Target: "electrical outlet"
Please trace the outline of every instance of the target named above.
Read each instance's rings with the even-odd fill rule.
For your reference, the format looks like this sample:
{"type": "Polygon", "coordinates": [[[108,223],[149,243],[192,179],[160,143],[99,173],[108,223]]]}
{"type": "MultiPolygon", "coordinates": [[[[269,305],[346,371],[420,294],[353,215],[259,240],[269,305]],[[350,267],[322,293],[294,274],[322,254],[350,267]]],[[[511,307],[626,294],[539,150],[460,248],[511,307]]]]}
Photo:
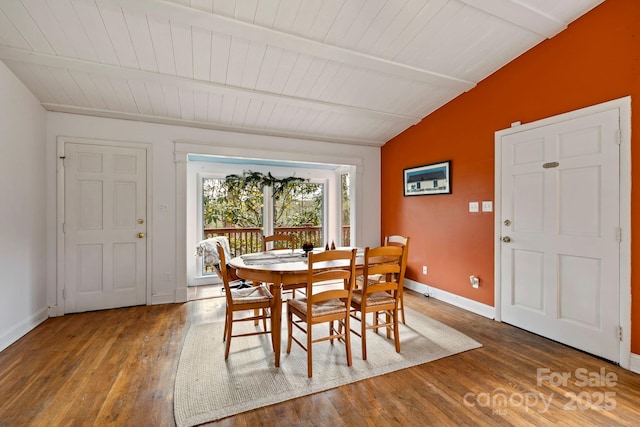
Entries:
{"type": "Polygon", "coordinates": [[[474,276],[475,275],[470,275],[472,276],[469,276],[470,283],[473,288],[478,288],[479,286],[480,279],[479,278],[474,276]]]}
{"type": "Polygon", "coordinates": [[[482,201],[482,211],[485,212],[492,212],[493,210],[493,206],[492,201],[482,201]]]}
{"type": "Polygon", "coordinates": [[[427,275],[428,269],[427,271],[427,266],[423,266],[422,269],[422,271],[423,275],[427,275]]]}
{"type": "Polygon", "coordinates": [[[479,212],[479,202],[469,202],[469,212],[479,212]]]}

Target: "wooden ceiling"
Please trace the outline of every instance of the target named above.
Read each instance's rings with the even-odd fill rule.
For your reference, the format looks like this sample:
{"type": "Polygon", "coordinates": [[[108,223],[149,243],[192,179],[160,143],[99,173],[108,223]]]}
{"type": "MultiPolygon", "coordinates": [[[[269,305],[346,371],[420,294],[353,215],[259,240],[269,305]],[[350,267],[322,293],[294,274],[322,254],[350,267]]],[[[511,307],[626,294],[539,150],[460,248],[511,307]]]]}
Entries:
{"type": "Polygon", "coordinates": [[[46,110],[314,140],[380,146],[543,40],[552,37],[604,0],[0,0],[0,58],[37,97],[46,110]]]}

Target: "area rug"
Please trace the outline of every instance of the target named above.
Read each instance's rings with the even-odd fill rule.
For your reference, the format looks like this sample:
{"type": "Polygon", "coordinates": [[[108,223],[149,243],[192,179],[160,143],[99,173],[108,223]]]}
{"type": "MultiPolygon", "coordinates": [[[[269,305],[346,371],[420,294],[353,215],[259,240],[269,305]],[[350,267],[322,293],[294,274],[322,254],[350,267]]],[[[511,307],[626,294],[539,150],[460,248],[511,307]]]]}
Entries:
{"type": "MultiPolygon", "coordinates": [[[[361,339],[352,334],[352,367],[347,367],[344,343],[331,344],[327,341],[315,344],[313,348],[313,378],[307,378],[306,352],[294,343],[290,354],[286,353],[286,321],[283,321],[281,368],[274,368],[274,356],[268,335],[233,338],[228,361],[224,360],[223,321],[191,326],[186,336],[179,362],[175,385],[174,408],[177,427],[192,426],[216,420],[246,411],[337,387],[346,384],[428,362],[480,347],[479,343],[454,329],[405,307],[407,325],[400,325],[401,353],[396,353],[393,341],[387,339],[383,332],[379,335],[369,331],[367,338],[367,361],[361,359],[361,339]]],[[[254,328],[252,321],[234,325],[234,334],[237,328],[254,328]]],[[[318,334],[326,333],[326,323],[318,334]]],[[[359,327],[359,322],[354,321],[352,326],[359,327]]]]}

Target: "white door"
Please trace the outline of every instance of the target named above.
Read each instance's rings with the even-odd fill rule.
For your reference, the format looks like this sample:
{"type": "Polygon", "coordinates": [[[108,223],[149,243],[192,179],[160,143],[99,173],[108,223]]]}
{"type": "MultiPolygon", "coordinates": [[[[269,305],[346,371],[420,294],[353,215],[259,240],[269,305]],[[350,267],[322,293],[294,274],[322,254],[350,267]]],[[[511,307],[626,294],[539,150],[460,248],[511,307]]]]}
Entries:
{"type": "Polygon", "coordinates": [[[146,299],[146,153],[143,149],[71,143],[65,143],[64,174],[64,299],[65,313],[104,309],[144,304],[146,299]]]}
{"type": "Polygon", "coordinates": [[[620,276],[620,212],[619,113],[616,109],[502,136],[501,281],[501,313],[503,321],[615,362],[619,362],[620,276]]]}

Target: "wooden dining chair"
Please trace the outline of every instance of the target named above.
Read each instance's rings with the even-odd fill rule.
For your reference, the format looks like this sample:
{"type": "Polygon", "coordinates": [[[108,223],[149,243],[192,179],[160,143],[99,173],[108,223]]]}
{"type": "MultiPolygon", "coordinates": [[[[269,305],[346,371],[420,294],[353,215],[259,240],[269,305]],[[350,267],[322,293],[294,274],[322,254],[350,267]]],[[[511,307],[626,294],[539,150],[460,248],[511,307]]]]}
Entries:
{"type": "MultiPolygon", "coordinates": [[[[408,260],[409,237],[398,235],[391,235],[385,237],[384,246],[397,246],[404,247],[403,258],[402,262],[403,266],[403,271],[404,269],[406,273],[407,260],[408,260]]],[[[406,324],[405,314],[404,307],[403,290],[404,286],[404,273],[400,280],[398,293],[399,297],[399,304],[398,309],[401,316],[401,320],[403,324],[406,324]]]]}
{"type": "MultiPolygon", "coordinates": [[[[220,279],[222,279],[223,273],[220,267],[221,262],[218,255],[217,246],[221,245],[223,249],[226,261],[227,260],[232,257],[230,249],[229,241],[227,236],[215,236],[199,243],[199,246],[206,248],[206,260],[202,262],[208,262],[213,268],[213,270],[220,279]]],[[[232,281],[232,288],[243,288],[253,286],[251,283],[239,278],[236,274],[234,269],[227,263],[224,275],[230,283],[232,281]]]]}
{"type": "MultiPolygon", "coordinates": [[[[408,247],[410,238],[398,235],[392,235],[390,236],[385,236],[384,245],[387,246],[397,246],[404,247],[405,249],[402,262],[403,262],[403,269],[406,271],[408,256],[408,247]]],[[[404,307],[403,291],[404,287],[404,273],[399,284],[400,285],[398,294],[399,296],[399,303],[398,310],[401,315],[401,320],[404,325],[406,322],[404,307]]],[[[382,281],[385,277],[381,274],[369,274],[368,279],[369,283],[374,283],[382,281]]],[[[363,279],[363,276],[359,276],[356,280],[356,288],[358,288],[363,279]]]]}
{"type": "Polygon", "coordinates": [[[346,349],[347,365],[352,366],[350,331],[350,305],[353,289],[353,282],[355,277],[356,249],[351,250],[333,250],[316,253],[310,252],[308,256],[308,268],[305,298],[287,300],[287,318],[288,332],[287,353],[291,353],[291,346],[294,341],[301,347],[307,351],[308,377],[312,378],[312,348],[314,343],[328,340],[332,343],[337,339],[345,342],[346,349]],[[342,289],[330,289],[313,292],[314,283],[343,280],[342,289]],[[318,338],[313,337],[313,325],[329,322],[329,334],[318,338]],[[306,334],[306,343],[293,336],[293,327],[306,334]],[[337,329],[335,323],[339,323],[337,329]]]}
{"type": "Polygon", "coordinates": [[[295,245],[295,239],[293,235],[283,234],[275,234],[267,236],[262,235],[262,251],[265,251],[279,249],[294,249],[295,245]],[[272,243],[272,247],[268,249],[268,243],[272,243]]]}
{"type": "MultiPolygon", "coordinates": [[[[263,252],[280,249],[295,249],[295,238],[293,235],[283,234],[274,234],[268,236],[262,235],[262,250],[263,252]],[[268,243],[272,243],[272,247],[268,249],[268,243]]],[[[295,298],[296,289],[302,289],[307,286],[304,284],[291,284],[283,285],[282,290],[283,291],[282,295],[288,295],[292,298],[295,298]]],[[[285,303],[285,297],[281,300],[285,303]]]]}
{"type": "Polygon", "coordinates": [[[362,359],[366,360],[367,356],[366,347],[366,333],[368,329],[372,329],[377,333],[380,328],[385,328],[389,339],[393,333],[396,352],[400,352],[400,346],[398,324],[398,311],[400,284],[403,280],[404,270],[402,266],[403,255],[405,248],[398,246],[382,246],[375,248],[365,248],[363,274],[364,278],[374,275],[380,275],[380,281],[362,280],[358,288],[354,289],[351,301],[352,312],[351,317],[360,321],[361,326],[360,331],[352,330],[356,335],[361,336],[362,348],[362,359]],[[372,324],[367,324],[367,313],[373,313],[372,324]]]}
{"type": "Polygon", "coordinates": [[[221,278],[224,283],[224,289],[226,300],[226,309],[223,341],[226,343],[225,350],[225,361],[228,357],[232,338],[239,337],[266,334],[270,334],[271,330],[267,328],[267,319],[271,318],[274,298],[266,286],[261,284],[247,288],[234,288],[234,282],[230,282],[228,278],[226,259],[222,246],[218,242],[217,249],[220,260],[221,278]],[[263,330],[258,330],[253,332],[233,334],[233,324],[239,322],[254,321],[256,328],[260,320],[262,320],[263,326],[263,330]],[[253,316],[234,317],[234,313],[248,310],[253,311],[253,316]]]}

